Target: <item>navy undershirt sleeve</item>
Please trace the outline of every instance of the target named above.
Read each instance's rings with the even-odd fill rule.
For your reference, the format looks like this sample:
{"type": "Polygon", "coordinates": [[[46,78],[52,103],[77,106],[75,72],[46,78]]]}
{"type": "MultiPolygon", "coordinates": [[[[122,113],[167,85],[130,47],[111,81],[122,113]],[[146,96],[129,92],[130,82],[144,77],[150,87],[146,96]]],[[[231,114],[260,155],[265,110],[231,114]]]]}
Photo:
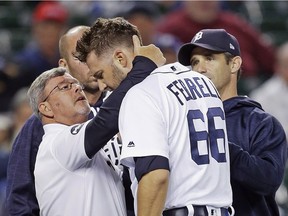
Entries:
{"type": "Polygon", "coordinates": [[[149,156],[145,157],[138,157],[134,158],[135,164],[135,175],[138,181],[139,182],[144,175],[154,170],[159,169],[165,169],[170,171],[169,164],[169,162],[167,158],[162,156],[149,156]]]}
{"type": "Polygon", "coordinates": [[[88,157],[91,158],[119,131],[118,126],[118,119],[120,106],[123,99],[128,90],[133,86],[138,83],[144,80],[157,66],[153,61],[148,58],[141,56],[136,56],[133,62],[133,66],[132,70],[128,74],[126,78],[122,81],[118,88],[114,90],[111,94],[105,101],[101,107],[99,112],[93,120],[89,122],[86,128],[85,135],[85,150],[88,157]]]}

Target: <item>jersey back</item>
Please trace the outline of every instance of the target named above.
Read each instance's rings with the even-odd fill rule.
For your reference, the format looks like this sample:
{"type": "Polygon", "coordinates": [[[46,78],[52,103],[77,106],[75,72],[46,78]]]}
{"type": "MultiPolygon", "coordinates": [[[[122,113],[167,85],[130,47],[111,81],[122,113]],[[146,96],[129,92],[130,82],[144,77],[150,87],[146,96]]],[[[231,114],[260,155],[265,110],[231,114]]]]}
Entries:
{"type": "Polygon", "coordinates": [[[133,157],[160,155],[169,159],[170,173],[168,192],[165,207],[167,209],[189,205],[208,205],[216,207],[224,207],[232,204],[232,192],[230,184],[230,174],[228,144],[224,110],[218,93],[211,81],[201,74],[192,71],[177,62],[156,69],[152,74],[141,83],[133,87],[127,94],[122,103],[120,111],[119,128],[123,143],[121,162],[131,168],[132,190],[135,198],[137,194],[137,180],[133,174],[134,161],[133,157]]]}

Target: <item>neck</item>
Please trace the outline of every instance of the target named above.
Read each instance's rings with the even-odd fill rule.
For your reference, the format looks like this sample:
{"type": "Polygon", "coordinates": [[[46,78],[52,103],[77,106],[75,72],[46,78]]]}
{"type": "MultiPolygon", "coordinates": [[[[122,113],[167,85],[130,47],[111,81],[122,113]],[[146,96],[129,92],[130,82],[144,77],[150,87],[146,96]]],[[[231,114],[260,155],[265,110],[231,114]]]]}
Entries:
{"type": "Polygon", "coordinates": [[[61,116],[61,118],[56,119],[53,117],[49,117],[43,116],[42,119],[42,123],[43,125],[57,123],[66,125],[70,126],[71,125],[83,123],[88,120],[88,113],[87,115],[83,115],[71,116],[67,117],[61,116]]]}
{"type": "Polygon", "coordinates": [[[219,89],[219,93],[222,101],[224,101],[233,97],[236,97],[238,95],[237,90],[237,81],[235,81],[231,80],[231,81],[228,85],[223,87],[224,88],[219,89]]]}
{"type": "Polygon", "coordinates": [[[95,92],[91,93],[91,92],[84,91],[87,98],[89,102],[90,106],[94,106],[97,102],[98,101],[102,94],[102,92],[100,91],[95,92]]]}

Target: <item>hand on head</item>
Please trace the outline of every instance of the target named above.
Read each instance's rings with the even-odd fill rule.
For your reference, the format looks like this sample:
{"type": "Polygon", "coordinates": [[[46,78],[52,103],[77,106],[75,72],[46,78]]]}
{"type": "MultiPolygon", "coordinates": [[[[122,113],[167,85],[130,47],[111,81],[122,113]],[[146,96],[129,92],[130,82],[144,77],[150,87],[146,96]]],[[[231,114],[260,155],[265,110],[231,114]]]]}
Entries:
{"type": "Polygon", "coordinates": [[[145,46],[141,46],[140,40],[139,39],[137,35],[133,35],[133,39],[134,51],[135,56],[143,56],[148,58],[152,60],[158,67],[164,65],[166,61],[166,59],[160,49],[153,44],[152,44],[145,46]]]}

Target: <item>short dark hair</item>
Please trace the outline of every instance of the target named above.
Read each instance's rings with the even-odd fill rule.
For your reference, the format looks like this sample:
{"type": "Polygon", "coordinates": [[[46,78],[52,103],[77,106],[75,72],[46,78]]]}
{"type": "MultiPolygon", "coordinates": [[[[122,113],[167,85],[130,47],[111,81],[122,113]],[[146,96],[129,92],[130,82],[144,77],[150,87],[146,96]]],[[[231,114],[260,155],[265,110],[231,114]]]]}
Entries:
{"type": "MultiPolygon", "coordinates": [[[[228,52],[224,52],[225,60],[226,58],[226,63],[229,64],[229,63],[235,56],[236,55],[232,55],[232,54],[228,52]]],[[[242,68],[240,68],[237,72],[237,81],[239,81],[241,77],[242,73],[242,68]]]]}
{"type": "Polygon", "coordinates": [[[89,31],[85,32],[81,38],[77,43],[75,56],[82,62],[86,62],[87,56],[93,50],[97,56],[100,56],[106,54],[113,48],[118,45],[122,45],[133,48],[133,44],[132,37],[133,35],[137,35],[142,42],[141,37],[139,31],[136,26],[130,23],[122,17],[118,17],[114,18],[100,18],[96,19],[96,20],[92,26],[89,31]]]}

